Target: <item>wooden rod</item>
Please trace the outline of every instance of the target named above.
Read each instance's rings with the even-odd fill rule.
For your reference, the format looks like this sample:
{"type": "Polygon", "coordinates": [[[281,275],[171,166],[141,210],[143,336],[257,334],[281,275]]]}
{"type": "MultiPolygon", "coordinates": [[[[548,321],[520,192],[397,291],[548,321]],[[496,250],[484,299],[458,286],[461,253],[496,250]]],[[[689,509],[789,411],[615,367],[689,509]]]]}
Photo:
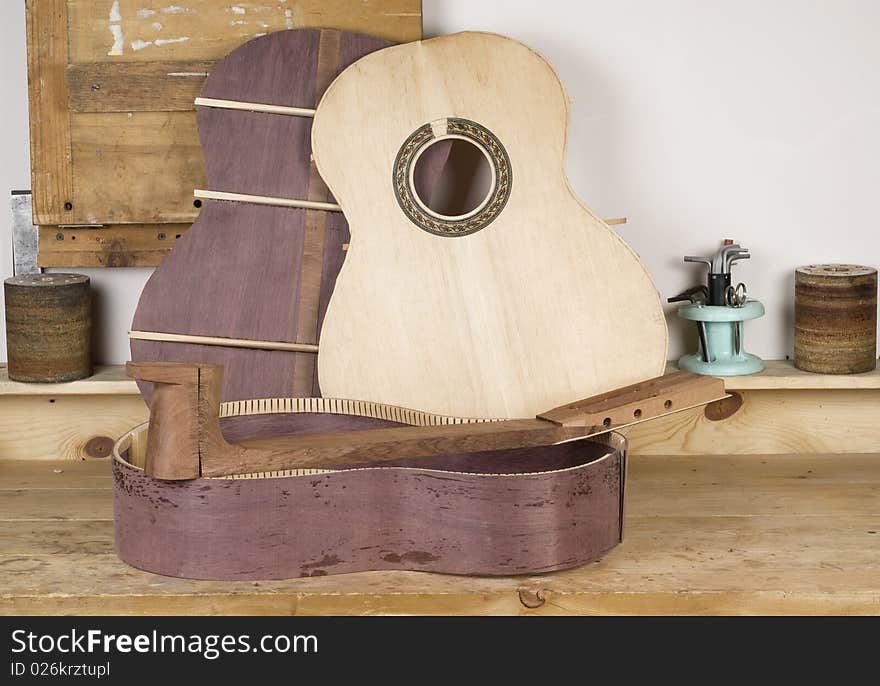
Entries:
{"type": "Polygon", "coordinates": [[[156,332],[131,330],[128,334],[130,339],[165,342],[198,344],[203,345],[254,349],[314,353],[318,353],[318,346],[311,344],[242,339],[156,332]]]}
{"type": "Polygon", "coordinates": [[[314,117],[315,109],[285,106],[269,104],[211,98],[197,97],[194,102],[196,106],[235,110],[260,112],[293,116],[314,117]]]}
{"type": "Polygon", "coordinates": [[[336,204],[323,202],[295,199],[280,198],[219,191],[215,191],[200,189],[194,189],[194,198],[226,201],[245,202],[249,203],[285,207],[289,207],[316,210],[341,212],[340,206],[336,204]]]}

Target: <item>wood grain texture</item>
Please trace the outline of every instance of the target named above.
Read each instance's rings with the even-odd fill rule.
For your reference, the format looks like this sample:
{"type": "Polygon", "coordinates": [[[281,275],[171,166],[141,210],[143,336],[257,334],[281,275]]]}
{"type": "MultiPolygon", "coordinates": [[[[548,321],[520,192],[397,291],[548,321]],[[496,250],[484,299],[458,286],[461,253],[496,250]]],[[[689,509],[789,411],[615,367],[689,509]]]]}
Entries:
{"type": "MultiPolygon", "coordinates": [[[[214,579],[270,579],[387,569],[412,569],[464,574],[505,574],[532,573],[582,564],[612,548],[620,539],[624,454],[599,443],[581,442],[538,451],[530,450],[442,456],[421,467],[368,468],[279,478],[237,479],[197,479],[175,484],[146,477],[143,472],[117,459],[114,466],[116,541],[120,558],[136,567],[165,575],[214,579]],[[503,474],[486,473],[495,468],[503,474]]],[[[291,431],[286,415],[274,415],[255,425],[253,417],[236,418],[238,436],[287,434],[291,431]],[[259,428],[248,432],[248,422],[259,428]]]]}
{"type": "MultiPolygon", "coordinates": [[[[759,373],[743,376],[724,377],[725,387],[730,390],[793,390],[822,389],[833,390],[880,389],[880,370],[848,375],[811,373],[797,369],[790,360],[764,360],[764,369],[759,373]]],[[[679,368],[674,361],[667,364],[667,374],[679,368]]]]}
{"type": "Polygon", "coordinates": [[[89,277],[80,274],[64,273],[19,275],[4,280],[5,319],[8,360],[7,375],[14,381],[30,383],[52,383],[72,381],[90,376],[92,369],[92,298],[89,277]]]}
{"type": "MultiPolygon", "coordinates": [[[[66,393],[62,390],[58,395],[0,395],[0,461],[15,460],[68,460],[75,461],[94,458],[86,448],[93,439],[111,442],[136,425],[148,419],[148,410],[139,394],[114,395],[110,394],[80,395],[66,393]]],[[[59,389],[68,384],[58,384],[59,389]]],[[[84,381],[70,384],[83,384],[84,381]]]]}
{"type": "Polygon", "coordinates": [[[624,430],[630,441],[631,451],[635,454],[659,455],[676,453],[685,455],[722,454],[858,453],[877,450],[880,445],[880,426],[876,420],[880,409],[880,390],[824,390],[807,389],[803,390],[741,390],[743,403],[740,409],[726,420],[714,421],[700,408],[665,417],[624,430]]]}
{"type": "Polygon", "coordinates": [[[563,172],[567,101],[558,77],[547,62],[520,43],[490,34],[465,33],[389,48],[359,61],[333,82],[319,105],[312,133],[314,154],[320,171],[352,225],[352,242],[322,328],[319,379],[324,393],[471,417],[528,417],[550,407],[660,375],[665,367],[667,334],[657,292],[644,266],[625,242],[572,195],[563,172]],[[509,200],[495,219],[481,231],[453,238],[433,235],[415,226],[402,211],[391,187],[396,155],[413,132],[429,123],[443,128],[449,116],[474,121],[491,131],[506,149],[512,171],[509,200]]]}
{"type": "Polygon", "coordinates": [[[64,0],[27,0],[26,5],[31,171],[34,224],[61,224],[70,220],[74,195],[71,155],[71,133],[68,106],[67,82],[65,72],[68,56],[68,3],[64,0]]]}
{"type": "Polygon", "coordinates": [[[110,465],[96,462],[4,463],[0,469],[0,490],[3,500],[0,535],[4,574],[0,583],[0,612],[7,614],[397,614],[877,614],[880,601],[878,530],[877,455],[820,455],[632,457],[628,460],[626,541],[596,563],[565,571],[518,577],[468,577],[395,571],[333,575],[262,583],[197,581],[154,575],[124,565],[113,552],[110,465]],[[529,608],[522,601],[541,593],[545,602],[529,608]]]}
{"type": "Polygon", "coordinates": [[[109,19],[110,5],[89,0],[68,0],[70,29],[70,63],[174,61],[217,59],[258,35],[292,29],[317,27],[362,32],[390,41],[401,42],[421,38],[421,0],[289,0],[283,3],[271,0],[232,3],[246,11],[242,14],[231,13],[229,4],[218,3],[214,0],[186,0],[170,3],[165,0],[119,0],[119,21],[109,19]],[[113,33],[108,29],[111,24],[118,25],[123,38],[120,54],[115,54],[113,33]],[[161,30],[154,27],[157,22],[161,24],[161,30]]]}
{"type": "MultiPolygon", "coordinates": [[[[206,200],[199,218],[148,281],[142,293],[131,328],[137,330],[268,341],[314,344],[344,254],[341,247],[350,237],[342,214],[241,203],[206,200]]],[[[275,197],[328,199],[326,188],[316,180],[309,160],[311,119],[272,114],[199,107],[199,133],[205,153],[210,188],[275,197]]],[[[355,34],[313,30],[275,33],[249,42],[220,61],[204,85],[203,96],[314,108],[321,94],[316,78],[325,83],[359,56],[387,45],[384,41],[355,34]],[[319,73],[321,50],[326,43],[336,46],[337,64],[319,73]]],[[[222,364],[225,370],[224,400],[319,394],[312,353],[252,350],[188,344],[132,340],[132,359],[147,361],[170,360],[222,364]]],[[[142,387],[148,400],[151,389],[142,387]]]]}
{"type": "Polygon", "coordinates": [[[128,378],[124,366],[108,365],[98,365],[94,367],[93,374],[85,379],[51,385],[15,382],[9,379],[6,364],[0,364],[0,396],[28,396],[32,395],[56,397],[62,395],[125,395],[138,396],[138,391],[135,383],[128,378]]]}
{"type": "Polygon", "coordinates": [[[194,101],[201,89],[208,74],[215,64],[215,60],[190,60],[174,62],[165,61],[68,64],[67,73],[70,112],[134,112],[163,110],[168,111],[194,111],[194,101]]]}
{"type": "Polygon", "coordinates": [[[177,239],[189,228],[190,224],[163,224],[141,225],[131,225],[106,227],[40,227],[38,233],[38,266],[44,267],[156,267],[176,243],[177,239]]]}
{"type": "Polygon", "coordinates": [[[136,112],[132,113],[83,113],[71,118],[71,137],[75,168],[74,189],[76,214],[66,223],[113,224],[178,223],[191,221],[197,213],[193,203],[193,189],[205,185],[202,153],[197,142],[195,119],[187,112],[136,112]]]}
{"type": "Polygon", "coordinates": [[[805,371],[832,374],[860,373],[875,370],[877,360],[877,270],[872,267],[838,264],[800,266],[795,272],[795,285],[794,362],[796,367],[805,371]]]}

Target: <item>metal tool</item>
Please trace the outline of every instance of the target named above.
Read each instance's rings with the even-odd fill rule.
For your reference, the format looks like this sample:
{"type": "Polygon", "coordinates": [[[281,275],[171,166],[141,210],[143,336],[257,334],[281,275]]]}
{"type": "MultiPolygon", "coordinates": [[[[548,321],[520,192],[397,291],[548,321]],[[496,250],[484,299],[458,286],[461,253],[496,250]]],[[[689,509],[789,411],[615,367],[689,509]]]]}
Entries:
{"type": "MultiPolygon", "coordinates": [[[[666,299],[670,303],[688,300],[691,304],[700,305],[704,305],[708,297],[708,288],[704,285],[697,285],[673,297],[666,299]]],[[[698,321],[698,332],[700,343],[700,349],[703,361],[707,363],[711,361],[708,339],[704,322],[698,321]]],[[[689,260],[686,256],[685,261],[689,260]]]]}
{"type": "Polygon", "coordinates": [[[744,283],[740,282],[736,287],[730,286],[726,289],[725,296],[725,304],[729,307],[738,308],[744,306],[747,300],[747,290],[744,283]]]}
{"type": "Polygon", "coordinates": [[[764,310],[762,303],[749,298],[746,285],[741,282],[734,287],[731,283],[731,269],[735,262],[751,258],[749,250],[731,240],[726,240],[720,249],[711,256],[684,256],[684,262],[705,264],[708,268],[706,284],[692,287],[669,299],[668,302],[688,302],[677,310],[680,317],[696,322],[699,339],[699,349],[697,353],[686,355],[679,360],[679,367],[697,373],[722,376],[754,373],[763,369],[762,360],[745,352],[743,348],[743,321],[763,316],[764,310]]]}

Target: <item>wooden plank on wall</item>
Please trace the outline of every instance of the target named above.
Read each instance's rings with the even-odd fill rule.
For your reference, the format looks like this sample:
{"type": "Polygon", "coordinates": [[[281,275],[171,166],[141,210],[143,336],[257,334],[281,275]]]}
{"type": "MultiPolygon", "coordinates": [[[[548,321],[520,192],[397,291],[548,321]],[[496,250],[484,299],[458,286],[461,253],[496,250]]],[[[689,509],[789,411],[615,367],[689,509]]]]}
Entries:
{"type": "Polygon", "coordinates": [[[635,426],[626,431],[632,454],[654,455],[673,454],[696,455],[744,454],[837,453],[870,453],[880,451],[880,390],[805,389],[801,390],[751,390],[739,392],[744,403],[735,413],[724,419],[709,419],[703,407],[671,415],[635,426]]]}
{"type": "Polygon", "coordinates": [[[87,0],[68,0],[70,20],[70,63],[164,60],[168,61],[216,59],[255,36],[283,29],[317,27],[357,31],[399,43],[421,38],[421,1],[416,0],[259,0],[252,2],[219,3],[215,0],[181,0],[171,3],[166,0],[120,0],[116,3],[87,0]]]}
{"type": "Polygon", "coordinates": [[[73,208],[73,175],[71,163],[71,144],[66,71],[68,56],[68,17],[66,0],[27,0],[26,5],[31,166],[34,224],[59,224],[67,222],[73,208]]]}
{"type": "Polygon", "coordinates": [[[190,224],[155,224],[102,227],[39,227],[39,267],[81,268],[86,267],[156,267],[188,228],[190,224]]]}
{"type": "Polygon", "coordinates": [[[70,109],[74,112],[128,112],[155,111],[159,106],[165,111],[194,111],[194,100],[198,95],[208,74],[215,63],[214,59],[200,61],[107,63],[71,64],[67,70],[70,109]]]}
{"type": "Polygon", "coordinates": [[[193,188],[206,186],[204,159],[199,143],[194,112],[135,112],[131,113],[84,113],[71,115],[71,135],[74,164],[75,206],[82,208],[77,214],[76,224],[112,224],[181,223],[194,221],[198,213],[193,201],[193,188]]]}

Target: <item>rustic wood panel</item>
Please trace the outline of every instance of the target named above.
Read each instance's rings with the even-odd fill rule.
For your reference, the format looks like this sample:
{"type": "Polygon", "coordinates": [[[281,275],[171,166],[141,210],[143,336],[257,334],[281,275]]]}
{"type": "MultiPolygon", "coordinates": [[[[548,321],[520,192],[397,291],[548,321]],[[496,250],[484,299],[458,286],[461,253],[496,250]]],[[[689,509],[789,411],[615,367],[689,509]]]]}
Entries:
{"type": "Polygon", "coordinates": [[[623,430],[630,441],[630,448],[633,453],[659,455],[677,453],[691,455],[707,454],[856,453],[880,450],[880,390],[807,390],[786,390],[742,391],[743,404],[738,411],[726,419],[715,421],[708,419],[703,408],[678,413],[623,430]]]}
{"type": "Polygon", "coordinates": [[[271,31],[318,26],[358,31],[397,42],[421,38],[421,3],[417,0],[299,0],[248,2],[224,5],[213,0],[188,0],[176,4],[155,0],[122,0],[113,3],[90,0],[28,0],[28,59],[31,111],[32,176],[35,223],[43,226],[102,224],[105,238],[123,248],[112,253],[66,250],[40,259],[44,266],[81,267],[104,266],[155,266],[162,253],[125,249],[127,225],[192,222],[198,214],[190,192],[204,179],[204,164],[198,149],[192,101],[215,61],[251,38],[271,31]]]}
{"type": "Polygon", "coordinates": [[[39,267],[156,267],[191,225],[188,224],[166,224],[138,225],[134,224],[123,227],[39,227],[39,267]]]}
{"type": "Polygon", "coordinates": [[[215,61],[211,60],[196,61],[118,62],[105,63],[71,64],[67,69],[70,110],[74,112],[105,112],[166,111],[194,111],[194,101],[215,61]]]}
{"type": "Polygon", "coordinates": [[[163,0],[118,0],[118,15],[112,11],[113,3],[90,0],[68,0],[70,21],[70,63],[130,61],[175,61],[216,59],[255,36],[284,29],[318,27],[360,32],[395,42],[415,40],[421,37],[421,0],[301,0],[219,3],[215,0],[178,0],[173,4],[163,0]],[[245,11],[235,11],[232,5],[245,11]]]}
{"type": "Polygon", "coordinates": [[[876,487],[878,454],[710,457],[637,457],[630,460],[627,524],[624,543],[596,563],[565,571],[522,577],[465,577],[411,572],[375,572],[261,583],[194,581],[152,575],[124,565],[110,550],[112,543],[110,485],[89,489],[92,479],[108,479],[108,463],[28,463],[0,469],[0,493],[26,488],[21,498],[33,504],[19,507],[32,521],[6,518],[0,525],[3,577],[0,583],[0,612],[48,614],[376,614],[380,613],[457,614],[880,614],[880,492],[865,500],[865,475],[876,487]],[[90,514],[89,521],[65,519],[54,505],[57,494],[71,515],[90,514]],[[817,513],[813,501],[818,491],[828,507],[817,513]],[[71,493],[77,493],[84,504],[72,513],[71,493]],[[79,491],[58,485],[61,478],[86,488],[79,491]],[[786,504],[784,510],[772,509],[781,498],[786,504]],[[540,594],[537,608],[525,607],[540,594]],[[663,514],[654,512],[662,502],[663,514]]]}
{"type": "Polygon", "coordinates": [[[31,168],[34,220],[34,224],[60,224],[69,221],[73,207],[73,173],[71,163],[71,138],[66,73],[68,46],[68,16],[66,0],[28,0],[26,4],[31,168]]]}

